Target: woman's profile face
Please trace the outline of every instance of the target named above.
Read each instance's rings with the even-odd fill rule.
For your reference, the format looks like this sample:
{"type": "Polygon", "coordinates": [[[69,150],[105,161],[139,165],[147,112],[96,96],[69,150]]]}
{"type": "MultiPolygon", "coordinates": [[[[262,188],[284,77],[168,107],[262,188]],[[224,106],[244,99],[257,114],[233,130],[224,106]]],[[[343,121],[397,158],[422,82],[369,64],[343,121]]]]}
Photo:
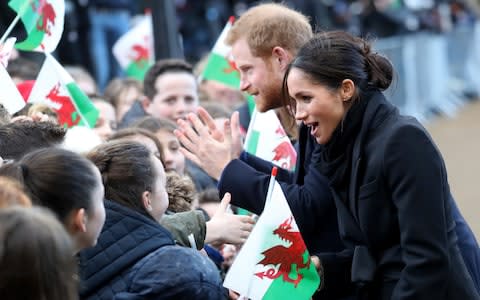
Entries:
{"type": "Polygon", "coordinates": [[[105,220],[104,195],[104,188],[99,170],[96,167],[92,166],[94,170],[93,172],[97,182],[96,186],[91,192],[91,205],[90,209],[86,213],[87,217],[86,224],[87,229],[85,233],[85,237],[86,245],[83,247],[90,247],[96,245],[98,237],[104,224],[105,220]]]}
{"type": "Polygon", "coordinates": [[[334,131],[341,121],[346,111],[346,109],[339,93],[331,90],[321,84],[315,83],[301,70],[296,68],[292,68],[287,79],[287,84],[290,97],[294,99],[296,109],[295,118],[310,127],[310,134],[315,137],[317,143],[322,144],[326,144],[331,138],[334,131]]]}
{"type": "Polygon", "coordinates": [[[165,169],[168,172],[172,171],[176,172],[182,176],[185,172],[185,167],[186,161],[185,157],[181,151],[180,153],[180,143],[174,133],[167,130],[160,130],[155,133],[163,148],[165,169]]]}
{"type": "Polygon", "coordinates": [[[162,164],[158,158],[152,155],[151,154],[150,159],[152,161],[152,165],[154,176],[154,180],[152,189],[151,194],[151,202],[152,210],[148,212],[155,220],[160,221],[165,212],[168,207],[169,203],[168,195],[166,189],[166,176],[164,168],[162,164]]]}

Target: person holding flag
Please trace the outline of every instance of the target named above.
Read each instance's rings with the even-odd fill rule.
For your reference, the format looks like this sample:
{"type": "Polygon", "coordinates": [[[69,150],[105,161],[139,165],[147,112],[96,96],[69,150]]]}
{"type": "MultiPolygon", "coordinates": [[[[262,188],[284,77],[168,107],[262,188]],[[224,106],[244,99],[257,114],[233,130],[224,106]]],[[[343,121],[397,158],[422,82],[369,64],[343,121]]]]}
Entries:
{"type": "MultiPolygon", "coordinates": [[[[314,295],[327,299],[339,299],[343,297],[353,296],[354,288],[349,282],[351,278],[350,270],[352,255],[349,250],[341,251],[344,247],[340,240],[337,221],[337,213],[329,188],[329,183],[318,165],[323,146],[316,143],[314,139],[309,133],[309,128],[302,124],[299,131],[297,166],[293,174],[279,170],[278,180],[295,217],[308,249],[316,261],[318,256],[321,262],[319,266],[324,272],[323,290],[314,295]]],[[[241,80],[241,89],[253,95],[258,109],[264,111],[285,105],[282,101],[282,83],[286,68],[292,60],[300,47],[312,37],[311,29],[305,17],[279,4],[263,4],[254,7],[243,14],[234,25],[227,38],[228,43],[232,45],[233,59],[240,70],[241,80]],[[292,24],[305,24],[300,28],[292,24]]],[[[212,176],[219,179],[219,189],[222,195],[226,192],[232,193],[232,204],[245,208],[258,214],[263,210],[265,202],[261,200],[266,193],[271,165],[253,156],[241,151],[238,129],[238,114],[234,114],[226,127],[227,131],[225,135],[220,134],[210,117],[205,111],[199,109],[199,118],[194,115],[189,115],[190,124],[179,120],[180,128],[176,133],[185,148],[182,150],[188,158],[198,163],[212,176]]],[[[449,195],[449,201],[453,209],[459,248],[478,290],[480,281],[480,272],[476,266],[480,265],[480,251],[474,235],[457,208],[454,199],[449,195]]]]}
{"type": "MultiPolygon", "coordinates": [[[[248,10],[234,23],[226,36],[226,41],[232,48],[233,59],[240,72],[240,89],[253,95],[258,112],[263,112],[282,106],[282,81],[285,70],[299,48],[313,36],[312,29],[307,17],[283,5],[270,3],[256,6],[248,10]]],[[[308,128],[301,126],[295,173],[290,173],[283,169],[279,169],[277,178],[295,218],[308,250],[313,255],[322,257],[322,264],[325,271],[325,278],[323,290],[313,296],[323,299],[339,299],[353,293],[347,284],[341,284],[350,274],[342,272],[347,269],[338,267],[335,264],[349,264],[350,257],[336,254],[344,249],[339,236],[335,206],[330,193],[327,180],[314,166],[321,147],[308,137],[308,128]]],[[[185,148],[183,151],[186,157],[198,164],[214,178],[219,179],[218,187],[222,196],[226,191],[232,194],[232,204],[260,215],[264,208],[272,164],[242,151],[238,121],[238,113],[234,113],[224,136],[216,129],[212,119],[205,110],[199,107],[198,112],[200,119],[192,113],[186,117],[192,124],[179,120],[179,129],[175,132],[185,148]]]]}

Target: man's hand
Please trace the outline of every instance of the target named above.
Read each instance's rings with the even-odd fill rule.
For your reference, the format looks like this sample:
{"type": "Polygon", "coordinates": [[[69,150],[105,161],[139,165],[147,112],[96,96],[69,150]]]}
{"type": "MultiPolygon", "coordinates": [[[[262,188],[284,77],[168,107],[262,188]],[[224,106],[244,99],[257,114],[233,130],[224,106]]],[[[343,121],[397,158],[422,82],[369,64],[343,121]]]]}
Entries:
{"type": "Polygon", "coordinates": [[[233,159],[238,158],[242,150],[242,146],[238,112],[233,113],[232,118],[224,122],[224,133],[216,127],[214,120],[205,109],[198,107],[198,116],[191,113],[187,115],[187,121],[180,119],[177,121],[179,128],[175,130],[175,134],[183,146],[180,150],[185,156],[203,169],[212,177],[218,180],[225,166],[233,159]]]}

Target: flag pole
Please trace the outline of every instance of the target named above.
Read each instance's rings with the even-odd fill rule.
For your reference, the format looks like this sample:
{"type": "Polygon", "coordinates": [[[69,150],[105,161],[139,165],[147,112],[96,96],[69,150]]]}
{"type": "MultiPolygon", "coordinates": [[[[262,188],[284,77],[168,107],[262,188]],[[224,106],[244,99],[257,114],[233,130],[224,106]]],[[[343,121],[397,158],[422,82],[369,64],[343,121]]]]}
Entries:
{"type": "Polygon", "coordinates": [[[3,35],[0,40],[0,44],[3,44],[6,39],[20,19],[20,15],[18,13],[17,15],[10,25],[9,26],[3,35]]]}
{"type": "Polygon", "coordinates": [[[271,200],[271,199],[273,192],[275,181],[275,179],[277,175],[278,168],[275,165],[272,169],[270,182],[269,183],[266,199],[265,205],[266,204],[271,200]]]}
{"type": "Polygon", "coordinates": [[[253,130],[254,123],[257,116],[257,112],[255,109],[251,115],[249,124],[245,138],[244,149],[247,152],[249,152],[250,144],[248,144],[252,142],[250,140],[252,133],[251,126],[253,130]]]}
{"type": "MultiPolygon", "coordinates": [[[[265,204],[266,205],[270,200],[272,196],[276,177],[278,169],[275,165],[272,169],[271,176],[271,177],[268,188],[267,193],[265,204]]],[[[259,216],[258,215],[254,215],[254,219],[255,221],[257,220],[259,216]]]]}
{"type": "MultiPolygon", "coordinates": [[[[268,188],[265,205],[271,200],[273,194],[273,190],[275,185],[275,179],[277,175],[278,168],[275,165],[272,169],[271,174],[271,176],[268,188]]],[[[247,290],[247,295],[243,294],[242,294],[239,296],[239,300],[242,299],[250,299],[248,298],[250,297],[246,296],[250,294],[251,283],[251,279],[250,281],[247,290]]]]}

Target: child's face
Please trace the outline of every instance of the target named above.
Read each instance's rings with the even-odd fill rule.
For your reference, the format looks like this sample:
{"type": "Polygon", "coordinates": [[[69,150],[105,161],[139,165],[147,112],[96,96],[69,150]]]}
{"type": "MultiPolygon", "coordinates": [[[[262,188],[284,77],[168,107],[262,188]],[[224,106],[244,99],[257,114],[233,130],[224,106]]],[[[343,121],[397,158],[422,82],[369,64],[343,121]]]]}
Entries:
{"type": "Polygon", "coordinates": [[[95,105],[99,111],[99,117],[95,126],[94,131],[99,135],[102,140],[107,140],[110,135],[116,130],[116,120],[114,108],[111,104],[104,102],[95,102],[95,105]]]}
{"type": "Polygon", "coordinates": [[[174,171],[181,175],[183,175],[185,171],[185,159],[184,155],[180,151],[180,144],[177,138],[173,133],[166,130],[159,130],[156,134],[156,136],[159,140],[162,146],[164,153],[164,157],[165,171],[174,171]]]}
{"type": "Polygon", "coordinates": [[[147,113],[158,118],[167,118],[175,122],[178,119],[184,119],[187,114],[191,112],[194,113],[198,105],[198,96],[196,79],[193,75],[185,72],[174,72],[172,73],[166,73],[161,75],[156,79],[155,84],[156,94],[145,109],[147,113]]]}
{"type": "Polygon", "coordinates": [[[116,116],[118,123],[122,120],[124,115],[129,111],[136,100],[140,100],[142,95],[140,91],[136,88],[135,87],[131,87],[121,93],[120,97],[119,97],[116,109],[116,116]]]}

